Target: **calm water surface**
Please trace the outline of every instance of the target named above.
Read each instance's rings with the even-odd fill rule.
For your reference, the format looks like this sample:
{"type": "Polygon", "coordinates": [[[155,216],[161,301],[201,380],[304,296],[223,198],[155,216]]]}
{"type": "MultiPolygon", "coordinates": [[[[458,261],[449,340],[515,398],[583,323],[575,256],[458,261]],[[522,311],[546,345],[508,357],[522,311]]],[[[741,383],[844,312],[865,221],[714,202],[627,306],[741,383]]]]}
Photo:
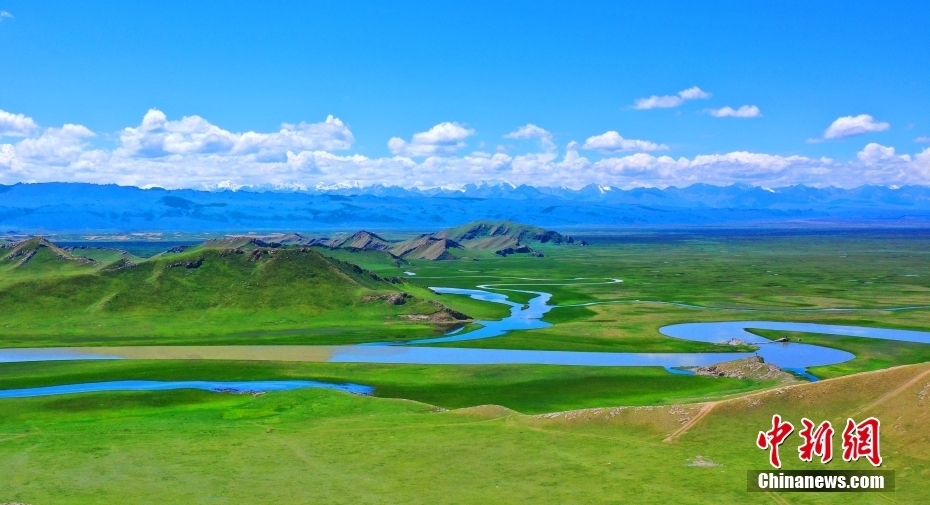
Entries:
{"type": "MultiPolygon", "coordinates": [[[[536,295],[525,305],[511,301],[506,295],[485,290],[431,287],[437,293],[461,295],[510,306],[510,316],[498,321],[476,321],[483,327],[464,333],[460,328],[441,337],[413,340],[403,345],[376,344],[326,347],[330,354],[329,362],[466,365],[493,364],[523,364],[597,366],[661,366],[675,372],[674,367],[705,366],[756,355],[768,362],[803,375],[809,367],[840,363],[855,358],[850,352],[797,342],[777,343],[747,332],[746,328],[842,335],[930,344],[930,332],[807,323],[760,321],[736,321],[689,323],[665,326],[659,330],[663,335],[684,340],[722,344],[734,338],[758,346],[757,353],[624,353],[428,347],[423,344],[472,340],[496,337],[511,331],[544,328],[552,325],[541,320],[543,315],[556,308],[548,303],[552,294],[535,291],[520,291],[536,295]]],[[[0,362],[96,359],[124,359],[117,354],[95,353],[93,348],[47,348],[43,349],[0,349],[0,362]]],[[[266,359],[258,353],[254,359],[266,359]]]]}
{"type": "Polygon", "coordinates": [[[373,387],[349,383],[341,384],[312,381],[291,380],[293,381],[240,381],[236,382],[206,381],[117,381],[75,384],[20,389],[0,390],[0,398],[17,398],[93,392],[132,391],[156,391],[182,389],[194,389],[230,393],[246,393],[288,390],[306,388],[322,388],[336,390],[361,395],[371,395],[374,391],[373,387]]]}

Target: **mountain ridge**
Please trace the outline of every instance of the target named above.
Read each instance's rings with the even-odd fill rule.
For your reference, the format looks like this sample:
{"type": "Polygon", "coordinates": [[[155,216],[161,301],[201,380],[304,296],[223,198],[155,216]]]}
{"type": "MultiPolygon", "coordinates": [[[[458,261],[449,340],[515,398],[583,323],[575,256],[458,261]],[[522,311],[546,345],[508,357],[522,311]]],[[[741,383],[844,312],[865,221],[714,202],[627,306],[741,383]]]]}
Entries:
{"type": "MultiPolygon", "coordinates": [[[[528,247],[531,243],[548,244],[575,244],[574,238],[556,232],[538,227],[507,221],[497,221],[479,220],[431,233],[422,234],[403,241],[391,242],[373,233],[363,230],[357,232],[346,238],[327,238],[305,239],[301,244],[338,249],[377,251],[384,252],[399,260],[415,259],[434,260],[458,259],[467,250],[477,251],[486,250],[493,250],[500,255],[529,253],[539,257],[543,254],[528,247]]],[[[581,245],[586,245],[582,240],[581,245]]]]}
{"type": "Polygon", "coordinates": [[[189,189],[173,190],[79,183],[40,183],[0,186],[0,233],[135,232],[237,232],[260,231],[293,232],[364,229],[372,233],[384,230],[434,230],[466,221],[484,220],[526,222],[545,227],[725,226],[758,223],[865,223],[930,225],[930,188],[922,186],[889,187],[865,186],[849,189],[794,186],[773,189],[744,185],[716,186],[697,184],[684,188],[641,188],[626,190],[591,185],[577,190],[506,185],[471,185],[458,190],[425,190],[378,186],[302,192],[204,191],[189,189]]]}

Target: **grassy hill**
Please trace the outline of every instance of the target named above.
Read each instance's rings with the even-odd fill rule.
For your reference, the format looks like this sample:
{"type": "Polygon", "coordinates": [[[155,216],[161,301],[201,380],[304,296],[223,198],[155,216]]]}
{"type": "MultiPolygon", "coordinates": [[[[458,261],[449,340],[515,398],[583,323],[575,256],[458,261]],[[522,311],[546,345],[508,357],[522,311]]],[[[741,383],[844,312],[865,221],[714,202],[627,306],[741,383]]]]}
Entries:
{"type": "Polygon", "coordinates": [[[489,250],[495,250],[522,245],[574,243],[572,239],[556,232],[533,226],[507,221],[475,221],[459,226],[446,229],[434,234],[436,238],[452,240],[470,249],[489,250]]]}
{"type": "Polygon", "coordinates": [[[299,246],[287,247],[247,238],[216,239],[178,252],[166,252],[143,262],[115,255],[109,263],[76,256],[43,239],[33,239],[6,250],[0,267],[0,306],[4,307],[4,317],[0,325],[0,344],[10,346],[121,343],[349,343],[434,335],[439,331],[426,323],[413,323],[399,316],[406,314],[432,314],[443,308],[429,300],[434,294],[395,277],[384,277],[343,260],[323,256],[312,248],[299,246]],[[412,294],[400,304],[387,303],[388,294],[405,292],[412,294]]]}
{"type": "Polygon", "coordinates": [[[103,263],[89,257],[74,254],[41,237],[35,237],[27,240],[0,245],[0,286],[18,281],[41,278],[51,275],[64,276],[83,274],[92,272],[101,267],[103,263]]]}
{"type": "Polygon", "coordinates": [[[423,235],[418,237],[405,241],[393,247],[390,252],[398,257],[406,259],[440,260],[457,259],[464,248],[459,244],[452,240],[442,238],[438,238],[430,235],[423,235]]]}
{"type": "Polygon", "coordinates": [[[360,231],[352,235],[343,239],[334,242],[331,247],[369,250],[387,250],[391,248],[392,244],[376,234],[365,231],[360,231]]]}
{"type": "Polygon", "coordinates": [[[575,243],[574,239],[549,230],[509,221],[475,221],[455,227],[393,243],[371,232],[360,231],[346,238],[312,240],[311,244],[337,249],[384,251],[399,259],[410,260],[447,260],[465,257],[471,252],[482,251],[501,251],[502,255],[526,253],[534,253],[531,247],[543,244],[558,245],[575,243]]]}

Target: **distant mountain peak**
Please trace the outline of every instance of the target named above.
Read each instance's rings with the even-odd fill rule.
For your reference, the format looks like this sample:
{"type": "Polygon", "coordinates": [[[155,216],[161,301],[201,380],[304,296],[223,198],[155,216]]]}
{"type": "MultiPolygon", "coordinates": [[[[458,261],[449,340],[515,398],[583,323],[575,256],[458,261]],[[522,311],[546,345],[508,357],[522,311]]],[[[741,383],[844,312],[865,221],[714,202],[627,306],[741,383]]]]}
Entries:
{"type": "Polygon", "coordinates": [[[81,183],[33,183],[0,186],[0,231],[12,234],[151,232],[279,233],[353,229],[382,230],[437,230],[459,222],[480,220],[529,222],[546,228],[591,227],[742,225],[753,223],[855,222],[910,225],[930,223],[930,188],[923,186],[884,187],[871,185],[848,189],[798,185],[773,188],[737,184],[726,186],[696,184],[686,187],[624,189],[594,184],[577,189],[496,183],[472,184],[459,189],[422,189],[380,185],[360,187],[356,184],[338,184],[306,190],[260,190],[256,187],[222,191],[175,190],[81,183]]]}

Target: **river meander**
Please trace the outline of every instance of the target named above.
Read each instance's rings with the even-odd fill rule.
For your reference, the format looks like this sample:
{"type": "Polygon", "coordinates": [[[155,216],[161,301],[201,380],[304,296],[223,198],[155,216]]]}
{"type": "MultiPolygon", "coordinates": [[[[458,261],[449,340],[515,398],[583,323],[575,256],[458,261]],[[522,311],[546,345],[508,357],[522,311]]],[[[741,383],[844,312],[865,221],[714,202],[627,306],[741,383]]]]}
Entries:
{"type": "MultiPolygon", "coordinates": [[[[773,342],[745,330],[758,329],[839,335],[930,344],[930,332],[808,323],[761,321],[726,321],[676,324],[659,328],[660,333],[672,338],[713,343],[723,343],[736,339],[759,347],[755,353],[622,353],[432,347],[423,344],[493,338],[515,330],[528,330],[552,326],[541,319],[545,314],[558,307],[549,304],[551,294],[541,291],[525,291],[479,286],[486,289],[432,288],[436,293],[466,296],[511,306],[510,316],[497,321],[476,321],[481,327],[469,332],[454,331],[441,337],[413,340],[401,345],[372,344],[344,346],[183,346],[85,347],[0,349],[0,362],[103,359],[225,359],[400,364],[471,365],[508,364],[526,364],[592,366],[661,366],[667,368],[710,365],[755,355],[782,368],[802,372],[810,367],[835,364],[853,359],[854,355],[846,351],[796,342],[773,342]],[[511,301],[506,295],[485,289],[517,291],[536,295],[524,305],[511,301]]],[[[175,387],[164,385],[157,388],[169,389],[175,387]]]]}

